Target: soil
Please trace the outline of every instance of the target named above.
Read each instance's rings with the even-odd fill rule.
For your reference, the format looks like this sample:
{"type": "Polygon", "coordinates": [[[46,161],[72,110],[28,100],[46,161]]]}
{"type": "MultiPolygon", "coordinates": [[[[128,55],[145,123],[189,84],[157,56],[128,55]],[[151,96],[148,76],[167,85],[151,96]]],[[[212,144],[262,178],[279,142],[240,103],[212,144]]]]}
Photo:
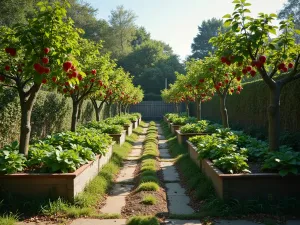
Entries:
{"type": "Polygon", "coordinates": [[[167,204],[167,198],[164,189],[160,188],[160,190],[158,191],[153,191],[133,192],[126,197],[126,205],[122,210],[122,216],[126,217],[127,218],[136,215],[147,215],[158,216],[160,217],[168,213],[167,204]],[[155,205],[146,205],[142,203],[142,201],[145,195],[151,195],[155,196],[156,200],[157,200],[155,205]]]}

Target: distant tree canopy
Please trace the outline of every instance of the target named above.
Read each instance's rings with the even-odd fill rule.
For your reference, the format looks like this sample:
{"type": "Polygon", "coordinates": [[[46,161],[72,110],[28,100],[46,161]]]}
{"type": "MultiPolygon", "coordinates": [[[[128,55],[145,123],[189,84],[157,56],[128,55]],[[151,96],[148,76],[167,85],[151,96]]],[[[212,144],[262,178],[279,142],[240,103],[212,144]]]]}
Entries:
{"type": "MultiPolygon", "coordinates": [[[[168,45],[160,41],[153,40],[145,28],[137,26],[135,22],[137,17],[133,11],[125,9],[124,6],[118,6],[112,10],[108,20],[100,19],[96,19],[97,10],[88,3],[81,0],[58,0],[62,2],[68,2],[71,7],[67,9],[67,14],[74,20],[75,26],[85,30],[83,37],[97,42],[102,41],[103,48],[100,50],[106,53],[110,52],[112,58],[116,59],[118,66],[122,67],[134,76],[134,84],[141,85],[145,92],[145,96],[160,96],[160,92],[165,86],[165,78],[168,78],[168,83],[175,82],[175,71],[184,72],[184,67],[180,62],[178,56],[174,54],[172,48],[168,45]]],[[[0,0],[0,26],[6,26],[11,27],[18,22],[26,23],[26,20],[32,16],[36,3],[42,0],[0,0]]]]}
{"type": "Polygon", "coordinates": [[[198,26],[198,33],[194,39],[192,45],[191,44],[192,51],[192,55],[188,57],[191,58],[198,59],[202,59],[210,54],[208,53],[210,52],[214,52],[213,46],[209,42],[210,38],[217,36],[218,32],[219,29],[224,30],[223,24],[222,20],[214,18],[205,21],[204,20],[200,26],[198,26]]]}

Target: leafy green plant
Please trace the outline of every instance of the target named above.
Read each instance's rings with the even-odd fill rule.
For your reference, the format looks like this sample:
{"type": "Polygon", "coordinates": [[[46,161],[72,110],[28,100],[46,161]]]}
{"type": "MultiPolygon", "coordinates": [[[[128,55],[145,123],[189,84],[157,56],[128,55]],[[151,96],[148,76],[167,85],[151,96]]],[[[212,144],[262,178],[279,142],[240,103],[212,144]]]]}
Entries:
{"type": "Polygon", "coordinates": [[[276,152],[269,152],[266,156],[266,158],[263,165],[263,169],[265,170],[274,171],[278,171],[281,176],[285,176],[289,174],[289,173],[294,174],[299,174],[300,168],[300,153],[298,152],[291,151],[290,149],[286,149],[276,152]]]}
{"type": "Polygon", "coordinates": [[[87,163],[89,162],[87,161],[91,161],[95,160],[95,155],[92,151],[91,149],[81,146],[82,145],[71,144],[71,146],[72,150],[73,150],[77,153],[78,153],[80,157],[84,160],[84,164],[87,163]]]}
{"type": "Polygon", "coordinates": [[[4,149],[0,151],[0,171],[7,174],[23,171],[23,170],[25,166],[26,159],[24,155],[19,153],[18,148],[18,142],[14,142],[10,145],[8,145],[3,148],[4,149]]]}
{"type": "Polygon", "coordinates": [[[119,134],[124,130],[123,126],[119,125],[109,125],[103,122],[102,122],[93,121],[86,124],[85,127],[90,128],[94,128],[101,131],[102,133],[113,134],[119,134]]]}
{"type": "Polygon", "coordinates": [[[61,147],[59,145],[56,150],[52,152],[48,152],[45,158],[44,159],[44,168],[49,172],[53,172],[51,173],[58,172],[62,172],[64,173],[73,172],[83,164],[85,164],[85,162],[79,155],[76,151],[72,150],[63,151],[61,147]]]}
{"type": "Polygon", "coordinates": [[[181,133],[200,133],[205,132],[209,122],[205,120],[201,120],[196,123],[189,123],[181,127],[180,130],[181,133]]]}
{"type": "Polygon", "coordinates": [[[248,169],[249,167],[246,161],[247,161],[247,157],[238,153],[232,153],[232,154],[225,156],[218,158],[220,159],[213,160],[213,164],[224,172],[233,174],[234,173],[242,173],[240,172],[246,173],[250,173],[250,171],[248,169]]]}
{"type": "Polygon", "coordinates": [[[142,203],[146,205],[155,205],[157,201],[155,196],[151,195],[145,195],[143,198],[142,203]]]}

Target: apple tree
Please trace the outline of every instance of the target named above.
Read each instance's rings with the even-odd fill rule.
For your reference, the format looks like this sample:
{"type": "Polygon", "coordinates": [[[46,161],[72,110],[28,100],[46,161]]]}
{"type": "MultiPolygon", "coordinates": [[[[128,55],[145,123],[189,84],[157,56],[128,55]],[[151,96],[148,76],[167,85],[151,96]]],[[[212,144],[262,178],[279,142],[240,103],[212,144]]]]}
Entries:
{"type": "Polygon", "coordinates": [[[266,84],[269,90],[269,98],[268,117],[269,149],[276,152],[279,148],[280,128],[280,97],[281,91],[287,84],[300,78],[300,46],[296,42],[296,36],[300,31],[296,30],[292,18],[281,21],[279,27],[273,25],[272,21],[277,18],[276,14],[269,14],[260,13],[256,19],[249,16],[250,11],[247,6],[252,5],[245,0],[234,0],[235,8],[234,13],[225,15],[225,25],[230,26],[231,30],[213,39],[212,42],[218,50],[216,54],[220,57],[227,57],[231,55],[237,55],[236,60],[253,68],[253,74],[257,72],[266,84]]]}
{"type": "Polygon", "coordinates": [[[0,55],[0,88],[12,88],[17,91],[20,99],[21,113],[20,142],[19,149],[20,153],[27,155],[31,130],[31,115],[34,104],[39,91],[43,85],[53,84],[49,81],[58,79],[64,76],[63,67],[63,63],[70,59],[73,53],[78,52],[78,42],[80,30],[75,29],[72,20],[66,17],[66,10],[64,6],[58,2],[51,3],[41,2],[37,4],[37,8],[32,18],[25,24],[18,24],[11,29],[6,27],[1,27],[0,46],[3,51],[0,55]]]}

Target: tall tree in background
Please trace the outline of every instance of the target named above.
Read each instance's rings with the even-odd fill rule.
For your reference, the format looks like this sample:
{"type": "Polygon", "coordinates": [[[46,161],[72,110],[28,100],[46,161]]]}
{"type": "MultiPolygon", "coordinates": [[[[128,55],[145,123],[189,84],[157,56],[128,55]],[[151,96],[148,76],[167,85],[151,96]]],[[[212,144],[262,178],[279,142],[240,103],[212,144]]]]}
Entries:
{"type": "MultiPolygon", "coordinates": [[[[284,4],[284,5],[283,9],[279,12],[278,17],[280,19],[287,19],[291,16],[293,16],[294,20],[295,26],[296,29],[300,29],[300,0],[288,0],[288,2],[284,4]]],[[[297,43],[300,43],[300,35],[296,35],[296,39],[297,43]]]]}
{"type": "Polygon", "coordinates": [[[167,78],[169,83],[173,83],[176,79],[175,75],[175,71],[179,72],[184,73],[183,65],[179,61],[178,56],[174,54],[171,47],[163,42],[154,40],[149,40],[144,42],[140,45],[135,48],[131,53],[121,59],[118,63],[121,66],[127,71],[129,71],[134,77],[134,84],[140,84],[145,92],[146,99],[150,96],[158,96],[160,99],[160,91],[165,88],[165,79],[167,78]]]}
{"type": "Polygon", "coordinates": [[[111,37],[114,42],[111,46],[112,48],[112,54],[116,59],[120,59],[121,57],[125,56],[131,52],[132,50],[131,42],[134,40],[136,32],[136,28],[135,21],[137,17],[134,12],[130,10],[126,10],[123,6],[117,6],[117,8],[116,9],[111,11],[111,14],[109,18],[109,21],[113,34],[111,37]]]}
{"type": "Polygon", "coordinates": [[[219,28],[224,29],[222,20],[214,18],[202,22],[201,26],[198,26],[198,33],[193,42],[191,46],[192,50],[192,55],[188,57],[191,58],[198,59],[202,59],[210,54],[208,53],[210,52],[214,53],[214,50],[212,44],[208,42],[211,38],[217,36],[219,28]]]}

